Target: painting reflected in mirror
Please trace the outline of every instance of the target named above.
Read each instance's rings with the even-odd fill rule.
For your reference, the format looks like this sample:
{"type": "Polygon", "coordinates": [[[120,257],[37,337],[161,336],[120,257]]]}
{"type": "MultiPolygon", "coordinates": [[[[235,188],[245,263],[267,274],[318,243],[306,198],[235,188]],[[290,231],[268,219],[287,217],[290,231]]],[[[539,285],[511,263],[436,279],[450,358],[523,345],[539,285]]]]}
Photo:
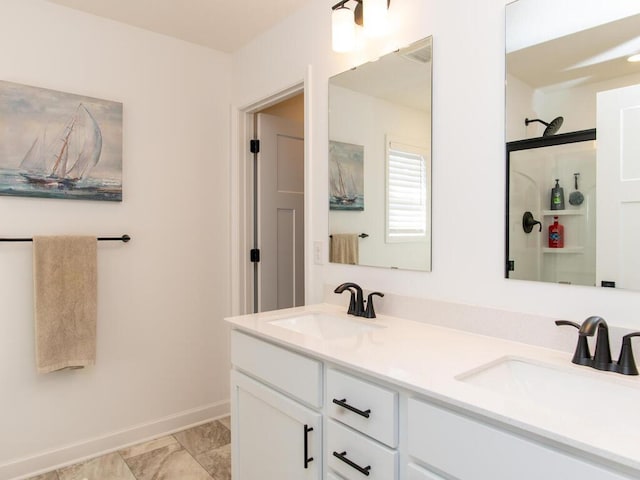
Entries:
{"type": "Polygon", "coordinates": [[[364,180],[363,173],[364,147],[361,145],[356,145],[340,142],[330,141],[329,146],[329,190],[330,194],[329,201],[330,210],[347,210],[364,211],[364,180]]]}
{"type": "Polygon", "coordinates": [[[329,81],[329,207],[330,262],[412,270],[430,271],[431,266],[431,107],[432,41],[429,37],[378,59],[332,77],[329,81]]]}

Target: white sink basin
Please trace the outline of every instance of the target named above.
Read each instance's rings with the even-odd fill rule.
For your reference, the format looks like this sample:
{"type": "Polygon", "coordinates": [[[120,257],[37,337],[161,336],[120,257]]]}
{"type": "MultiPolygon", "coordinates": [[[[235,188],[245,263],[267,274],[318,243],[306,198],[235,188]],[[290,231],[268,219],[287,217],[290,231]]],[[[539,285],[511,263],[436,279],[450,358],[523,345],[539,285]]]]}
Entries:
{"type": "Polygon", "coordinates": [[[598,425],[607,429],[623,428],[627,429],[640,429],[640,417],[635,413],[640,403],[640,384],[637,377],[625,377],[621,375],[596,371],[584,366],[585,371],[578,371],[570,367],[564,368],[548,365],[517,357],[506,357],[457,376],[457,380],[486,389],[502,395],[507,400],[562,415],[566,422],[580,422],[586,425],[598,425]]]}
{"type": "Polygon", "coordinates": [[[306,313],[296,316],[277,320],[269,322],[270,324],[306,335],[312,337],[320,339],[330,339],[353,336],[385,327],[364,321],[354,320],[319,312],[313,313],[306,313]]]}

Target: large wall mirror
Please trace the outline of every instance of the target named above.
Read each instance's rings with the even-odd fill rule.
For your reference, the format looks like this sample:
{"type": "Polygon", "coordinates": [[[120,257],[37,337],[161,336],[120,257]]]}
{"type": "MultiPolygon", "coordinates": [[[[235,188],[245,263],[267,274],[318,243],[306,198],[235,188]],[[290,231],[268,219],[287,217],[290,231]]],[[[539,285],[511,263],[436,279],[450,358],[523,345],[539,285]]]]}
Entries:
{"type": "Polygon", "coordinates": [[[329,81],[329,225],[331,262],[403,269],[429,271],[431,267],[431,113],[432,41],[430,37],[333,77],[329,81]]]}
{"type": "Polygon", "coordinates": [[[640,136],[640,58],[632,56],[640,54],[640,2],[623,0],[518,0],[506,6],[506,135],[507,145],[506,278],[640,290],[640,136]]]}

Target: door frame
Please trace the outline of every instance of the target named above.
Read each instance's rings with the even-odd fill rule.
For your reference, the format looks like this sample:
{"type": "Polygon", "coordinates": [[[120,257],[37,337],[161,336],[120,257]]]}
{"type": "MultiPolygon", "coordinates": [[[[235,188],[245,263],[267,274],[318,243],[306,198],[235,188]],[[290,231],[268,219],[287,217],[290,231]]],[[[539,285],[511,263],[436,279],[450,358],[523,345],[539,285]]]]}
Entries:
{"type": "MultiPolygon", "coordinates": [[[[230,218],[230,278],[231,288],[230,309],[231,315],[239,315],[253,312],[253,266],[249,258],[249,252],[253,246],[254,231],[253,218],[254,195],[253,190],[253,155],[249,150],[249,142],[254,136],[255,113],[299,94],[304,93],[304,186],[305,190],[304,207],[305,220],[304,231],[305,252],[311,251],[309,246],[311,209],[310,196],[306,193],[311,191],[310,167],[311,149],[311,69],[309,65],[303,79],[273,94],[240,107],[231,105],[230,187],[231,191],[230,218]]],[[[305,253],[305,303],[308,303],[310,280],[310,255],[305,253]]]]}

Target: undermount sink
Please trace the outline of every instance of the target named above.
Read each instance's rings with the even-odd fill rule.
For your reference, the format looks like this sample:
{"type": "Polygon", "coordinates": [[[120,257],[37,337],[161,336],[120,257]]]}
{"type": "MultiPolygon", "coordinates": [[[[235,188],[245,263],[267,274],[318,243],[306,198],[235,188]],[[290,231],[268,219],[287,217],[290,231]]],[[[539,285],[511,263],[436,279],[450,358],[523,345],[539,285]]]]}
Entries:
{"type": "Polygon", "coordinates": [[[586,370],[582,372],[569,367],[565,368],[544,364],[518,357],[505,357],[457,376],[457,380],[489,390],[501,395],[506,399],[514,401],[561,415],[568,422],[580,422],[593,425],[598,424],[604,428],[640,428],[640,417],[635,413],[640,403],[640,385],[637,381],[637,377],[629,378],[610,373],[586,370]]]}
{"type": "Polygon", "coordinates": [[[354,320],[320,312],[313,312],[269,322],[270,324],[316,338],[329,340],[330,339],[353,336],[385,327],[362,321],[354,320]]]}

